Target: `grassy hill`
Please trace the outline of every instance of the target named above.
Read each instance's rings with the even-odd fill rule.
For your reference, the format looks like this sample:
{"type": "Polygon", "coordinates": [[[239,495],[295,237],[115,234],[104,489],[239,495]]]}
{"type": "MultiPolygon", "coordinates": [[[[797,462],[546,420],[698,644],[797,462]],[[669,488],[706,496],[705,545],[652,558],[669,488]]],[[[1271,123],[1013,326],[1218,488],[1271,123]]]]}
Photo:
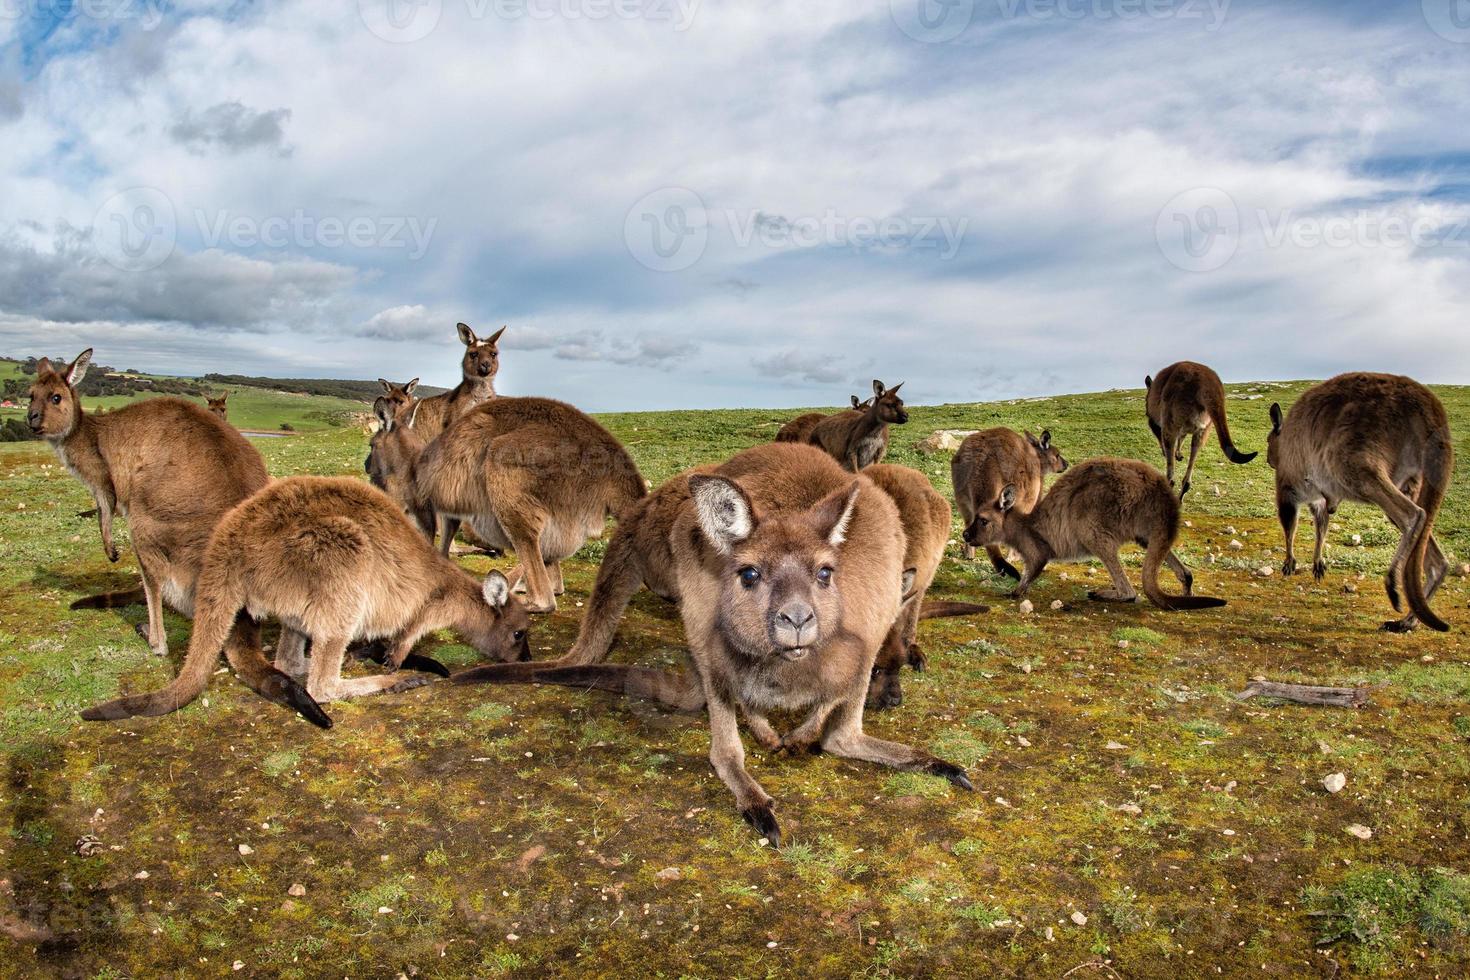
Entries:
{"type": "MultiPolygon", "coordinates": [[[[750,769],[774,796],[791,844],[776,853],[756,842],[708,765],[704,722],[606,696],[541,688],[429,688],[328,706],[338,725],[324,734],[263,701],[221,672],[204,699],[167,718],[83,725],[75,712],[120,691],[157,687],[171,674],[132,632],[144,610],[68,612],[74,597],[130,583],[130,555],[113,567],[102,558],[86,494],[40,444],[0,445],[0,728],[9,782],[0,792],[0,958],[17,975],[131,976],[199,972],[265,976],[514,974],[621,971],[672,975],[1385,976],[1463,976],[1470,967],[1470,579],[1452,576],[1433,603],[1456,631],[1391,637],[1375,630],[1390,613],[1379,579],[1397,537],[1379,512],[1348,505],[1335,518],[1326,580],[1259,575],[1282,560],[1266,464],[1228,465],[1213,443],[1201,453],[1180,554],[1197,575],[1197,591],[1229,598],[1226,610],[1180,614],[1088,603],[1084,593],[1107,578],[1097,563],[1052,566],[1035,587],[1031,615],[1002,597],[1007,585],[950,549],[933,594],[991,603],[991,614],[921,625],[930,671],[904,675],[905,705],[868,718],[869,732],[927,747],[969,767],[978,792],[831,757],[773,758],[749,744],[750,769]],[[1233,699],[1253,675],[1335,684],[1382,683],[1370,706],[1354,712],[1233,699]],[[84,833],[100,838],[103,851],[83,858],[74,845],[84,833]],[[1338,771],[1348,778],[1342,793],[1327,793],[1320,780],[1338,771]]],[[[1160,463],[1143,418],[1141,390],[920,409],[893,436],[890,460],[918,467],[948,494],[948,455],[922,456],[914,446],[935,428],[1048,427],[1069,461],[1110,453],[1160,463]]],[[[796,410],[616,414],[602,417],[653,481],[769,438],[796,410]]],[[[314,432],[259,443],[272,472],[361,475],[366,431],[323,423],[314,432]]],[[[677,664],[683,640],[675,612],[644,592],[626,614],[616,660],[677,664]]],[[[1458,562],[1468,560],[1470,388],[1442,388],[1461,460],[1438,533],[1458,562]]],[[[570,563],[560,611],[535,621],[535,655],[550,658],[571,645],[602,547],[594,542],[570,563]]],[[[1232,435],[1243,450],[1264,449],[1269,402],[1291,403],[1305,384],[1229,385],[1232,435]]],[[[446,635],[430,645],[447,664],[468,665],[475,656],[446,635]]],[[[168,637],[175,662],[187,646],[189,623],[171,614],[168,637]]],[[[474,556],[459,559],[476,574],[511,561],[474,556]]],[[[303,397],[297,419],[339,409],[303,397]]],[[[282,408],[260,405],[261,428],[282,408]]]]}

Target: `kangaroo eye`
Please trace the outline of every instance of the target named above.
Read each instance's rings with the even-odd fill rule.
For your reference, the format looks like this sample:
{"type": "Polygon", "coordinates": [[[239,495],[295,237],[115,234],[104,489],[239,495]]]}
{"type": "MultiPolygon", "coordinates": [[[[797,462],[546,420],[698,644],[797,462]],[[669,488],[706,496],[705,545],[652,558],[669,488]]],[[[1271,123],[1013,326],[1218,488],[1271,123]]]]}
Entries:
{"type": "Polygon", "coordinates": [[[817,582],[824,586],[830,584],[833,576],[833,569],[827,566],[823,566],[817,571],[816,576],[817,582]]]}
{"type": "Polygon", "coordinates": [[[761,581],[761,573],[758,568],[750,567],[744,567],[738,571],[739,579],[744,587],[751,588],[761,581]]]}
{"type": "Polygon", "coordinates": [[[526,630],[522,629],[523,630],[517,630],[513,632],[512,637],[514,642],[520,642],[524,640],[526,636],[526,630]]]}
{"type": "Polygon", "coordinates": [[[53,404],[60,404],[62,400],[60,394],[54,394],[50,397],[53,404]]]}

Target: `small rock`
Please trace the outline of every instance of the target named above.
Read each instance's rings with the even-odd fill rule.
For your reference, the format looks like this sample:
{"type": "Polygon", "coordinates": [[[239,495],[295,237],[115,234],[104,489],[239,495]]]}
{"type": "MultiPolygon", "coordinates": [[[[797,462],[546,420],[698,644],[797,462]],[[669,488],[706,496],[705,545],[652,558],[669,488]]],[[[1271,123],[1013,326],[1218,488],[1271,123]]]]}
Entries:
{"type": "Polygon", "coordinates": [[[1373,831],[1369,828],[1360,824],[1352,824],[1345,828],[1346,833],[1365,841],[1370,839],[1373,835],[1373,831]]]}
{"type": "Polygon", "coordinates": [[[521,854],[515,863],[516,870],[522,873],[526,872],[534,862],[541,858],[546,852],[547,848],[543,845],[538,844],[529,848],[521,854]]]}
{"type": "Polygon", "coordinates": [[[1122,649],[1126,649],[1130,647],[1130,641],[1127,639],[1118,639],[1117,644],[1118,648],[1122,649]]]}
{"type": "Polygon", "coordinates": [[[1019,602],[1018,608],[1021,614],[1026,615],[1030,615],[1034,610],[1034,604],[1028,599],[1024,599],[1019,602]]]}
{"type": "Polygon", "coordinates": [[[1355,583],[1351,582],[1348,582],[1343,585],[1342,590],[1346,594],[1357,594],[1358,589],[1355,583]]]}
{"type": "Polygon", "coordinates": [[[1111,751],[1121,751],[1126,750],[1126,746],[1115,741],[1110,741],[1105,744],[1105,749],[1111,751]]]}
{"type": "Polygon", "coordinates": [[[1223,492],[1222,488],[1220,484],[1212,484],[1212,492],[1214,496],[1218,497],[1223,496],[1223,492]]]}
{"type": "Polygon", "coordinates": [[[1062,600],[1058,599],[1052,601],[1049,608],[1053,611],[1060,611],[1064,608],[1064,604],[1062,600]]]}
{"type": "Polygon", "coordinates": [[[1142,811],[1141,807],[1134,803],[1126,803],[1118,806],[1116,810],[1132,815],[1141,815],[1142,811]]]}
{"type": "Polygon", "coordinates": [[[300,883],[293,883],[288,890],[288,895],[295,897],[303,897],[306,893],[306,889],[304,885],[300,883]]]}
{"type": "Polygon", "coordinates": [[[1461,563],[1457,570],[1460,577],[1470,577],[1470,563],[1461,563]]]}
{"type": "Polygon", "coordinates": [[[673,881],[682,879],[682,871],[677,867],[670,866],[656,872],[655,878],[662,881],[673,881]]]}
{"type": "Polygon", "coordinates": [[[1072,922],[1079,926],[1085,926],[1088,921],[1088,917],[1079,910],[1071,913],[1070,918],[1072,922]]]}
{"type": "Polygon", "coordinates": [[[106,850],[99,838],[94,835],[88,834],[78,838],[75,844],[75,852],[81,857],[91,857],[106,850]]]}
{"type": "Polygon", "coordinates": [[[1186,519],[1182,522],[1186,528],[1193,528],[1193,524],[1191,520],[1186,519]]]}
{"type": "Polygon", "coordinates": [[[1362,538],[1360,534],[1355,533],[1351,535],[1350,539],[1352,546],[1361,546],[1363,542],[1362,538]]]}
{"type": "Polygon", "coordinates": [[[1030,747],[1032,743],[1028,739],[1023,736],[1017,736],[1016,742],[1022,747],[1030,747]]]}
{"type": "Polygon", "coordinates": [[[238,851],[241,856],[248,856],[254,853],[254,849],[248,845],[243,843],[238,846],[238,851]]]}
{"type": "Polygon", "coordinates": [[[518,934],[513,933],[509,933],[505,936],[507,940],[513,942],[519,941],[520,938],[518,934]]]}
{"type": "Polygon", "coordinates": [[[1055,935],[1053,927],[1047,926],[1044,931],[1044,937],[1049,942],[1055,942],[1055,935]]]}
{"type": "Polygon", "coordinates": [[[1237,529],[1232,525],[1228,525],[1223,528],[1223,533],[1233,536],[1238,533],[1237,529]]]}
{"type": "Polygon", "coordinates": [[[285,913],[289,913],[294,911],[298,907],[298,903],[292,899],[288,898],[281,903],[280,910],[285,913]]]}
{"type": "Polygon", "coordinates": [[[239,971],[243,969],[245,965],[243,961],[237,960],[232,963],[232,971],[239,971]]]}
{"type": "Polygon", "coordinates": [[[135,880],[145,880],[151,876],[147,870],[141,870],[134,875],[135,880]]]}
{"type": "Polygon", "coordinates": [[[1223,836],[1231,837],[1236,835],[1236,831],[1232,829],[1227,828],[1220,831],[1223,836]]]}
{"type": "Polygon", "coordinates": [[[1337,772],[1328,775],[1322,779],[1322,784],[1327,792],[1335,794],[1339,792],[1345,787],[1346,781],[1345,773],[1337,772]]]}
{"type": "Polygon", "coordinates": [[[1232,550],[1243,550],[1244,546],[1240,541],[1232,538],[1227,547],[1232,550]]]}
{"type": "Polygon", "coordinates": [[[1262,566],[1256,570],[1256,575],[1263,578],[1270,577],[1274,574],[1274,569],[1270,566],[1262,566]]]}
{"type": "Polygon", "coordinates": [[[388,915],[393,914],[393,908],[385,906],[380,906],[377,910],[377,915],[388,915]]]}

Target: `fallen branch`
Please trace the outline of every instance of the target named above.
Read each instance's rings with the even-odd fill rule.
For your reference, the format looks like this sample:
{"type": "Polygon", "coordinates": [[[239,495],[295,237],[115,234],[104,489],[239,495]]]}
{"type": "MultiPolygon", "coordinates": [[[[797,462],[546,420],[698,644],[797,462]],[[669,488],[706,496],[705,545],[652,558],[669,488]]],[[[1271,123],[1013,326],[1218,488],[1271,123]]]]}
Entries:
{"type": "Polygon", "coordinates": [[[1242,692],[1235,695],[1237,700],[1245,700],[1256,697],[1270,697],[1302,704],[1337,707],[1361,708],[1369,704],[1371,692],[1387,685],[1382,683],[1375,685],[1360,685],[1353,687],[1338,687],[1280,683],[1254,679],[1242,692]]]}

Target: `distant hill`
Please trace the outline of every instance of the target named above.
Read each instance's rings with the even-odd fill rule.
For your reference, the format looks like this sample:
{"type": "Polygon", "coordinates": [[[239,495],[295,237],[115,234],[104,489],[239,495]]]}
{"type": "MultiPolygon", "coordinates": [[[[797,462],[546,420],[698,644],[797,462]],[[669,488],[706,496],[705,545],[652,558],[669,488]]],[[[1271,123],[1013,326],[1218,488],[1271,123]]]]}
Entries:
{"type": "MultiPolygon", "coordinates": [[[[307,395],[333,397],[370,403],[384,391],[376,380],[370,381],[334,379],[280,379],[211,373],[204,375],[201,380],[207,384],[251,387],[307,395]]],[[[427,397],[441,393],[447,390],[420,384],[415,393],[421,397],[427,397]]]]}

